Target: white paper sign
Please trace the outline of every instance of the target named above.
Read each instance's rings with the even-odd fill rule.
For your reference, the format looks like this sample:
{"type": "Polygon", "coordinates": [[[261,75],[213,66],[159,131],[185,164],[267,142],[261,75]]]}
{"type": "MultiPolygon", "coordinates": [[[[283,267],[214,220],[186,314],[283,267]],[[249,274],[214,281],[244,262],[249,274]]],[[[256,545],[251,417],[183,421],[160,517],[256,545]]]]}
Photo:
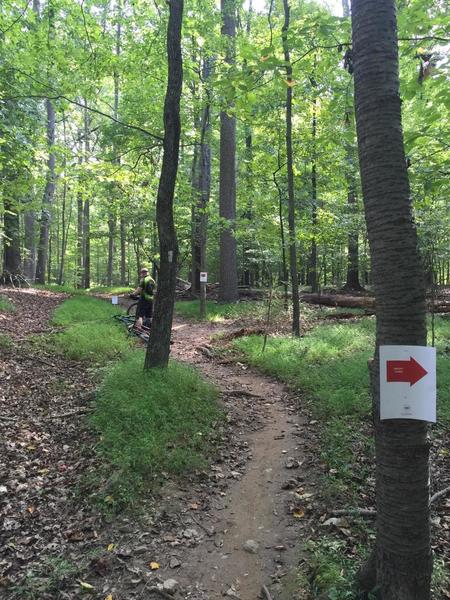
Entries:
{"type": "Polygon", "coordinates": [[[395,346],[380,346],[380,419],[411,419],[436,422],[436,349],[432,347],[412,346],[395,346]]]}
{"type": "Polygon", "coordinates": [[[117,305],[119,304],[119,300],[118,296],[112,296],[112,299],[111,300],[113,305],[117,305]]]}
{"type": "Polygon", "coordinates": [[[200,272],[200,283],[207,283],[207,272],[200,272]]]}

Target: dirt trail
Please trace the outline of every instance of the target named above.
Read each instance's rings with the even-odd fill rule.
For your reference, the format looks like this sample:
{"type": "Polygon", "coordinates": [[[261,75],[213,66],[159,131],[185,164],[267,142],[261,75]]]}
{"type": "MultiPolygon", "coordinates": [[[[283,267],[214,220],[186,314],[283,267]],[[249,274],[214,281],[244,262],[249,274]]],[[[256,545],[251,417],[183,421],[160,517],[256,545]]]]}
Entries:
{"type": "Polygon", "coordinates": [[[0,351],[0,457],[0,599],[74,600],[82,596],[88,600],[151,600],[160,594],[157,587],[176,579],[175,600],[218,600],[223,597],[253,600],[260,598],[263,584],[269,588],[274,600],[293,600],[298,597],[284,585],[298,559],[294,545],[300,531],[314,521],[311,508],[302,496],[310,490],[309,466],[316,460],[309,449],[303,457],[302,449],[315,443],[309,426],[299,422],[297,402],[280,383],[250,371],[243,365],[211,359],[201,351],[224,327],[196,323],[191,325],[178,320],[174,324],[172,356],[197,367],[220,388],[226,419],[216,427],[217,440],[209,468],[178,479],[168,477],[166,485],[144,500],[137,515],[124,512],[106,522],[90,494],[103,495],[90,475],[102,471],[101,460],[95,450],[98,439],[84,415],[90,411],[96,383],[94,370],[85,364],[63,358],[33,341],[29,334],[47,334],[54,330],[48,322],[54,309],[66,296],[33,290],[6,291],[16,307],[16,313],[1,313],[0,331],[9,334],[12,342],[0,351]],[[256,544],[249,553],[242,546],[251,539],[256,544]],[[157,561],[161,567],[152,571],[151,561],[157,561]]]}
{"type": "MultiPolygon", "coordinates": [[[[197,324],[190,326],[178,321],[174,325],[173,357],[194,364],[207,378],[221,388],[225,397],[232,395],[234,406],[226,405],[237,421],[247,410],[259,417],[256,431],[250,432],[244,428],[239,433],[248,445],[250,451],[249,460],[244,473],[232,475],[237,478],[210,514],[206,528],[214,532],[205,543],[198,546],[190,554],[188,563],[180,568],[177,575],[184,589],[189,591],[186,598],[206,599],[211,600],[225,596],[249,600],[260,598],[263,584],[270,587],[272,582],[279,582],[296,562],[295,545],[297,534],[296,521],[292,513],[295,504],[292,492],[281,489],[290,475],[300,475],[301,468],[287,469],[286,464],[302,463],[304,458],[299,447],[301,428],[292,399],[283,385],[266,377],[248,371],[244,365],[221,364],[206,357],[198,348],[208,343],[211,336],[219,331],[217,327],[197,324]],[[257,542],[253,553],[243,548],[248,539],[257,542]]],[[[278,589],[277,598],[281,597],[278,589]]]]}

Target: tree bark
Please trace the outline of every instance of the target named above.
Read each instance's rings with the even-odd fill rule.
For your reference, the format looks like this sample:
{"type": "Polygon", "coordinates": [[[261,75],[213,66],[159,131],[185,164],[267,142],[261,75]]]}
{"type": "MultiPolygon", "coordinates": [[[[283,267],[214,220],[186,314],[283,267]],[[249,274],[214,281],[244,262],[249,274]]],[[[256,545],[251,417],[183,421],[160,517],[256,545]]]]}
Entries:
{"type": "Polygon", "coordinates": [[[426,345],[425,298],[424,276],[413,218],[403,142],[399,86],[395,0],[352,0],[352,23],[356,118],[360,165],[366,218],[372,262],[372,272],[377,308],[377,330],[376,349],[372,372],[372,390],[374,402],[377,478],[377,582],[383,600],[429,600],[432,565],[429,504],[429,453],[428,428],[425,422],[410,420],[379,420],[379,360],[378,349],[380,345],[426,345]]]}
{"type": "Polygon", "coordinates": [[[24,275],[29,281],[33,282],[35,278],[36,266],[36,214],[34,210],[26,210],[24,214],[24,245],[25,255],[23,261],[23,265],[24,275]]]}
{"type": "Polygon", "coordinates": [[[310,257],[309,264],[309,284],[311,287],[311,292],[315,293],[319,291],[318,273],[317,229],[317,211],[318,207],[317,196],[317,153],[316,148],[317,126],[317,98],[315,90],[316,86],[316,68],[317,58],[315,55],[314,62],[314,66],[313,75],[311,81],[314,95],[311,133],[312,137],[312,154],[311,177],[311,192],[312,214],[312,236],[310,257]]]}
{"type": "Polygon", "coordinates": [[[3,218],[5,239],[4,237],[4,262],[3,266],[4,274],[13,277],[20,274],[21,270],[20,237],[20,220],[17,207],[6,195],[3,200],[4,206],[4,214],[3,218]]]}
{"type": "Polygon", "coordinates": [[[207,208],[209,202],[210,192],[211,166],[211,154],[209,138],[210,132],[210,101],[209,79],[211,72],[211,59],[205,58],[203,66],[203,80],[205,84],[205,102],[200,119],[200,140],[195,161],[194,189],[195,203],[193,211],[192,256],[192,292],[196,294],[200,293],[201,289],[199,278],[200,271],[206,271],[206,255],[207,225],[208,221],[207,208]]]}
{"type": "Polygon", "coordinates": [[[164,108],[164,129],[163,158],[157,198],[156,215],[159,236],[160,264],[157,292],[152,323],[145,360],[145,368],[160,367],[167,367],[169,358],[171,329],[172,325],[175,296],[178,253],[178,246],[173,213],[173,201],[178,167],[180,132],[180,101],[183,79],[181,45],[181,33],[183,10],[183,0],[169,0],[169,19],[167,33],[168,80],[164,108]]]}
{"type": "MultiPolygon", "coordinates": [[[[86,196],[84,203],[83,216],[83,289],[90,289],[91,270],[90,247],[90,199],[89,192],[86,196]]],[[[85,157],[85,163],[87,163],[89,159],[90,147],[90,123],[88,110],[85,107],[84,112],[84,135],[85,157]]],[[[85,106],[87,106],[87,102],[85,98],[85,106]]]]}
{"type": "Polygon", "coordinates": [[[52,102],[47,98],[45,102],[47,117],[47,145],[48,149],[47,174],[46,184],[43,198],[41,214],[39,242],[38,245],[38,253],[36,271],[36,281],[41,284],[45,284],[48,255],[49,240],[51,216],[51,210],[53,202],[55,189],[55,170],[56,158],[54,150],[56,121],[55,112],[52,102]]]}
{"type": "MultiPolygon", "coordinates": [[[[219,211],[221,219],[220,250],[219,300],[223,302],[236,302],[238,298],[237,255],[237,248],[235,236],[236,200],[236,118],[223,110],[220,114],[220,169],[219,192],[219,211]]],[[[228,65],[233,65],[235,61],[235,13],[236,9],[235,0],[221,0],[222,26],[222,33],[227,45],[225,61],[228,65]]]]}
{"type": "Polygon", "coordinates": [[[288,36],[290,21],[290,8],[288,4],[288,0],[283,0],[284,12],[285,21],[282,30],[282,39],[284,55],[286,65],[287,87],[286,110],[286,143],[287,165],[288,200],[289,251],[292,294],[293,317],[292,322],[292,332],[294,336],[300,336],[300,311],[297,260],[296,233],[295,218],[295,197],[293,167],[292,136],[292,88],[293,84],[292,75],[292,67],[290,61],[290,54],[288,40],[288,36]]]}
{"type": "MultiPolygon", "coordinates": [[[[347,264],[346,282],[344,288],[350,290],[362,290],[359,280],[359,239],[357,226],[352,222],[350,231],[348,237],[347,264]]],[[[348,190],[347,201],[349,216],[354,217],[357,213],[357,204],[355,168],[353,159],[354,149],[354,143],[347,142],[346,145],[347,179],[348,190]]],[[[352,132],[352,138],[354,135],[354,125],[352,115],[352,107],[346,108],[345,122],[346,129],[352,132]]],[[[350,17],[350,8],[348,0],[343,0],[343,13],[344,17],[350,17]]]]}

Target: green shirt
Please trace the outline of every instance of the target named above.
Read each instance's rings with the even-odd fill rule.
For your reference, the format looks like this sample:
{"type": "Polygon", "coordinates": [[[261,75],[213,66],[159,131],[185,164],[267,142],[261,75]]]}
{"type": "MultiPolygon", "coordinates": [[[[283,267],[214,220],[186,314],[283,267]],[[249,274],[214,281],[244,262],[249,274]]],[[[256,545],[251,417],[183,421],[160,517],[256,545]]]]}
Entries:
{"type": "Polygon", "coordinates": [[[141,289],[141,298],[147,301],[153,301],[154,289],[156,284],[153,278],[149,274],[147,276],[140,280],[139,286],[141,289]]]}

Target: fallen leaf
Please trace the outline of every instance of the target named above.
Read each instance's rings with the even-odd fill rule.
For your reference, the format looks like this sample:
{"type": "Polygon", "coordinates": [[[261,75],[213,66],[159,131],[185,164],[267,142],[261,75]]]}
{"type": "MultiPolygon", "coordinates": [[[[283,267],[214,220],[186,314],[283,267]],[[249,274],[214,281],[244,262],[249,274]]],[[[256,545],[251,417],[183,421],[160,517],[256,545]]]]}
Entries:
{"type": "Polygon", "coordinates": [[[107,600],[113,600],[113,598],[112,594],[108,594],[108,596],[104,599],[107,600]]]}
{"type": "Polygon", "coordinates": [[[115,546],[115,544],[111,543],[107,546],[107,551],[110,552],[112,552],[114,550],[115,546]]]}
{"type": "Polygon", "coordinates": [[[149,564],[151,570],[156,570],[160,568],[160,564],[156,562],[152,562],[154,561],[150,562],[150,566],[149,564]]]}
{"type": "Polygon", "coordinates": [[[302,510],[298,509],[293,511],[293,516],[296,518],[303,518],[305,514],[306,513],[302,510]]]}
{"type": "Polygon", "coordinates": [[[81,580],[79,580],[80,587],[83,589],[88,590],[93,590],[94,588],[95,587],[86,582],[84,582],[81,580]]]}

